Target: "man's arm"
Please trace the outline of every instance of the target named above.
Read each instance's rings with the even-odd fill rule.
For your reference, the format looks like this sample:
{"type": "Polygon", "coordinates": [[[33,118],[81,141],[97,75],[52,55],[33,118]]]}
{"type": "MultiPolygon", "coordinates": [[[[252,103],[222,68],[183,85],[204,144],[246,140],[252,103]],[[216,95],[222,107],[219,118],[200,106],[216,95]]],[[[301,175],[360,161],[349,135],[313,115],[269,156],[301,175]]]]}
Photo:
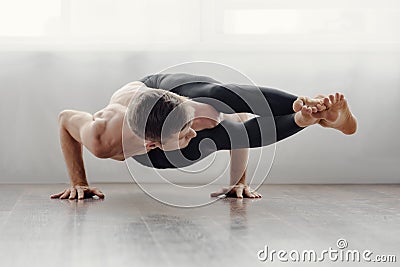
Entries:
{"type": "Polygon", "coordinates": [[[94,119],[92,115],[85,112],[70,110],[64,110],[59,115],[59,120],[60,140],[61,146],[71,182],[71,188],[67,189],[60,193],[52,196],[53,197],[67,198],[68,197],[74,199],[77,193],[79,199],[84,198],[85,192],[88,196],[95,195],[101,197],[105,197],[97,188],[89,188],[84,166],[82,148],[84,146],[97,157],[103,157],[103,152],[101,148],[100,137],[105,128],[105,122],[100,119],[94,119]]]}
{"type": "MultiPolygon", "coordinates": [[[[224,188],[222,190],[212,193],[211,196],[218,196],[222,194],[226,194],[241,198],[244,196],[253,198],[262,196],[258,193],[252,190],[247,186],[246,181],[246,175],[247,167],[249,152],[249,148],[243,148],[241,149],[234,149],[230,150],[230,155],[231,159],[230,166],[230,187],[224,188]]],[[[235,114],[223,114],[223,119],[240,122],[248,121],[249,115],[246,113],[237,113],[235,114]]]]}
{"type": "MultiPolygon", "coordinates": [[[[230,184],[231,186],[235,185],[239,183],[245,183],[247,166],[248,158],[249,154],[249,150],[248,148],[245,148],[241,149],[234,149],[230,150],[230,155],[231,159],[230,166],[230,184]]],[[[235,119],[235,121],[242,122],[246,122],[244,121],[248,120],[248,115],[245,113],[238,113],[235,119]]]]}

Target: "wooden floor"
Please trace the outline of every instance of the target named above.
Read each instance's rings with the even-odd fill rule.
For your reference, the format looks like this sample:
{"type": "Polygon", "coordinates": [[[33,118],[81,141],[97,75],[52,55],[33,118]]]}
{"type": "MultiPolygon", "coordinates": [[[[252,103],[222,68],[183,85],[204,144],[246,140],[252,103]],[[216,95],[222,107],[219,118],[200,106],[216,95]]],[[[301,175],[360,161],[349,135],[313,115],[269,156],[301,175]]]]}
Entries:
{"type": "MultiPolygon", "coordinates": [[[[265,197],[258,200],[222,199],[210,205],[198,208],[176,208],[159,203],[148,196],[134,184],[96,184],[107,195],[104,201],[91,199],[82,201],[52,200],[48,196],[62,189],[64,185],[0,185],[0,266],[204,266],[310,266],[300,263],[260,262],[256,253],[267,245],[271,250],[321,250],[336,247],[336,242],[340,237],[347,240],[349,249],[370,250],[377,254],[397,254],[397,263],[382,263],[378,266],[398,266],[400,259],[400,185],[264,185],[260,191],[265,197]]],[[[326,262],[311,266],[349,266],[353,264],[326,262]]],[[[364,266],[375,266],[371,263],[364,266]]]]}

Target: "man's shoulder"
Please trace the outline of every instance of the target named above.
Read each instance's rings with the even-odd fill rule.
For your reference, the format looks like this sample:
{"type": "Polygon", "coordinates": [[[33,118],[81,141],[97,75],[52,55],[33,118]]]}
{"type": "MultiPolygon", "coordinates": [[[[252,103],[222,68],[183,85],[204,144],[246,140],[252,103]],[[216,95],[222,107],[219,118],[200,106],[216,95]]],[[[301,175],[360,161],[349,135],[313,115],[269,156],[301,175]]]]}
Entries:
{"type": "Polygon", "coordinates": [[[131,82],[130,82],[124,85],[124,87],[123,85],[121,89],[124,88],[136,88],[146,86],[143,82],[139,81],[133,81],[131,82]]]}

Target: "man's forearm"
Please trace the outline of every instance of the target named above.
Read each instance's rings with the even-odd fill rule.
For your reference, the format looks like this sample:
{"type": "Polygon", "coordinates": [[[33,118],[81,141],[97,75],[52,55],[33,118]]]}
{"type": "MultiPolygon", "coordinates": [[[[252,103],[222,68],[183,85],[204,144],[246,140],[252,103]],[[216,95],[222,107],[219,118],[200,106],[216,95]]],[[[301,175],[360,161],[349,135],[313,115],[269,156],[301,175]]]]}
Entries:
{"type": "Polygon", "coordinates": [[[81,144],[73,138],[65,127],[62,121],[60,123],[60,140],[61,146],[71,182],[71,185],[88,185],[85,172],[82,151],[82,144],[81,144]]]}
{"type": "Polygon", "coordinates": [[[246,177],[247,164],[248,160],[249,150],[248,148],[244,148],[242,149],[237,149],[231,150],[230,156],[231,156],[230,178],[230,185],[235,185],[239,183],[245,183],[246,177]]]}
{"type": "MultiPolygon", "coordinates": [[[[247,166],[249,154],[249,150],[248,148],[245,148],[241,149],[234,149],[230,151],[231,160],[230,173],[230,185],[235,185],[239,183],[241,183],[245,184],[247,166]]],[[[237,113],[239,114],[234,114],[235,116],[231,119],[239,122],[243,122],[249,119],[249,116],[245,113],[237,113]]]]}

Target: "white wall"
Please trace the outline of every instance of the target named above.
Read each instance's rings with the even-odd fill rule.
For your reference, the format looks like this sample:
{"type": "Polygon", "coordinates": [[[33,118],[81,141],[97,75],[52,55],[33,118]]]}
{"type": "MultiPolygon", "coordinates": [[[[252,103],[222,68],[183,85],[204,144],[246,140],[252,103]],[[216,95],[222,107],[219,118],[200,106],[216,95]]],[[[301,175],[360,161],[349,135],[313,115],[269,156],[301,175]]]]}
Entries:
{"type": "MultiPolygon", "coordinates": [[[[359,132],[353,136],[345,136],[337,132],[316,126],[305,130],[277,145],[276,159],[267,181],[277,183],[399,183],[399,147],[398,100],[400,96],[400,54],[382,51],[370,52],[273,52],[197,51],[115,52],[63,51],[43,52],[16,51],[0,53],[1,106],[0,179],[1,183],[26,182],[32,183],[55,182],[67,182],[68,179],[59,144],[57,126],[57,115],[59,111],[69,108],[93,112],[105,106],[113,92],[126,83],[184,61],[205,60],[220,62],[237,68],[258,84],[280,88],[297,94],[310,95],[340,91],[346,95],[352,110],[359,119],[359,132]]],[[[85,152],[86,165],[89,181],[131,181],[125,163],[109,160],[97,159],[85,152]]],[[[191,182],[201,182],[198,176],[196,180],[189,178],[191,182]]]]}

